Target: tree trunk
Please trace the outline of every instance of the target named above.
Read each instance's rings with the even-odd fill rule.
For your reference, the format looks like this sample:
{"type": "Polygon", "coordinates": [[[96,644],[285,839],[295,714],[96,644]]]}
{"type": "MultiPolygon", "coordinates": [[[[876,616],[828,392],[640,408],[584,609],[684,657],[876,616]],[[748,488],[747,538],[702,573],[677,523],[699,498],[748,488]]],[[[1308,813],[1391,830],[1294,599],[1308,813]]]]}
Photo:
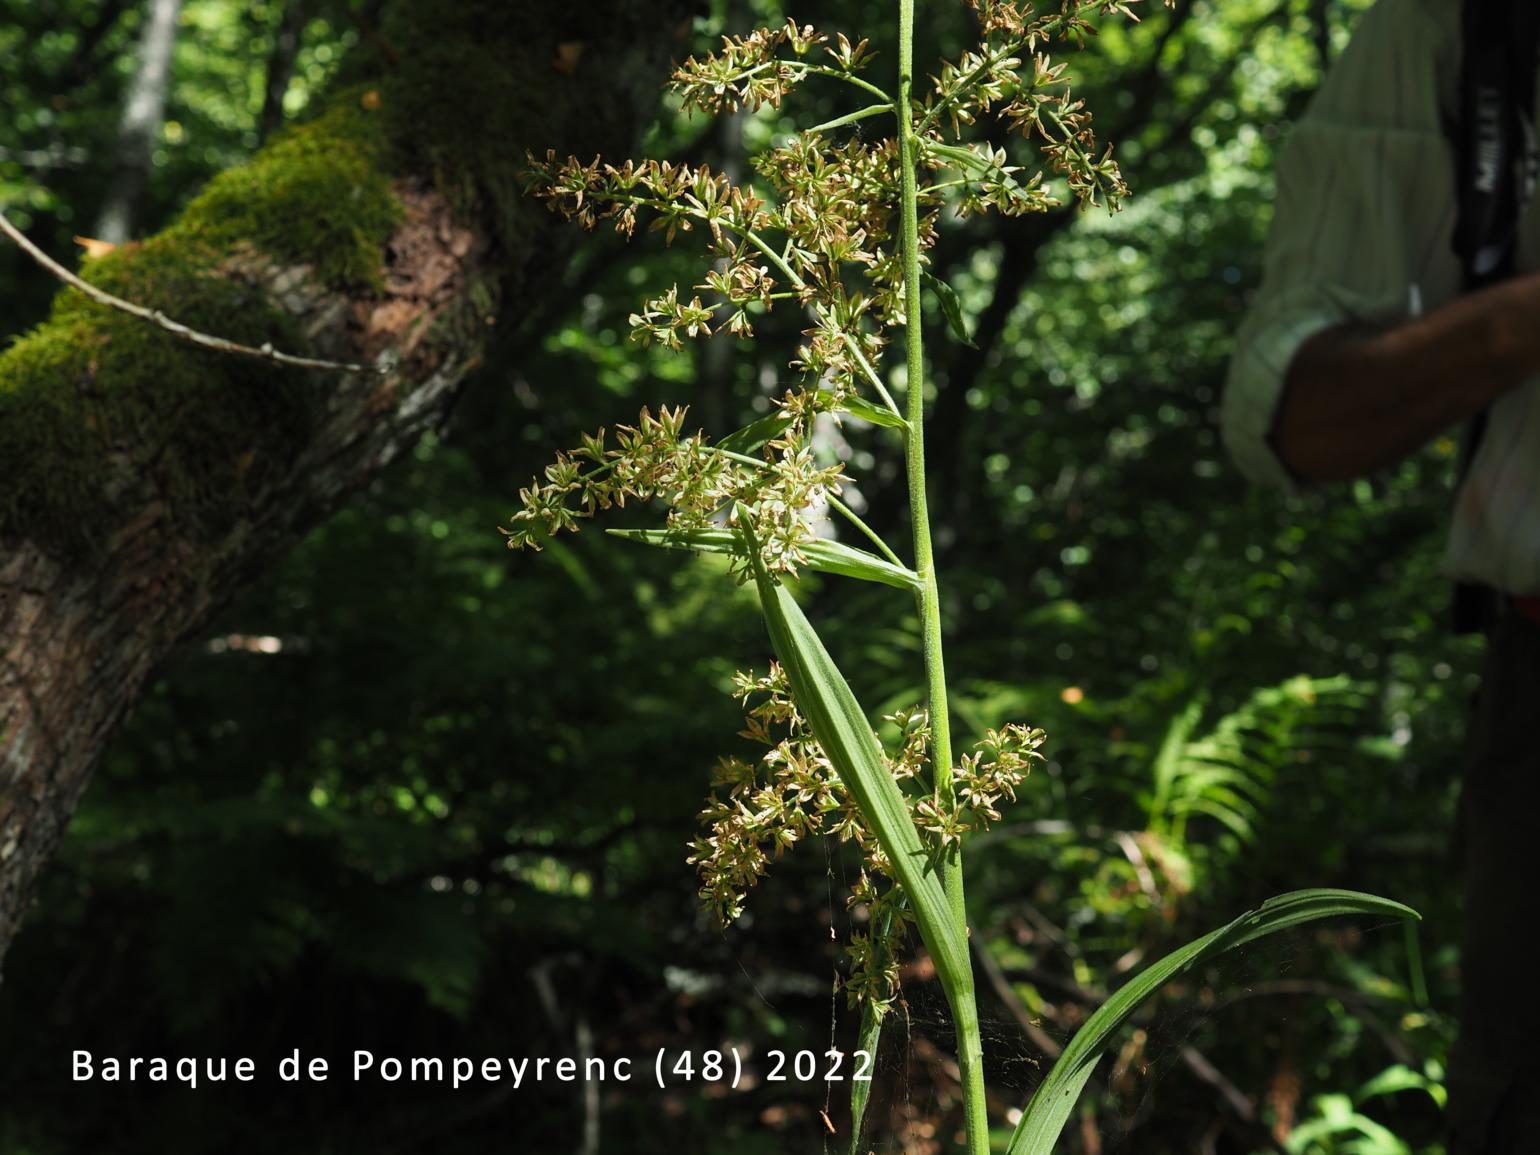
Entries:
{"type": "Polygon", "coordinates": [[[259,121],[259,139],[265,141],[282,125],[284,117],[283,102],[288,89],[299,50],[306,19],[304,0],[286,0],[268,57],[264,89],[264,99],[259,121]]]}
{"type": "MultiPolygon", "coordinates": [[[[378,87],[336,96],[349,118],[370,110],[392,127],[389,147],[361,151],[354,128],[333,130],[325,117],[273,143],[245,169],[223,174],[165,235],[123,248],[83,272],[88,279],[140,286],[167,315],[193,321],[210,298],[230,298],[233,319],[267,315],[270,330],[315,356],[382,365],[376,373],[307,373],[186,347],[140,322],[64,294],[51,321],[0,355],[0,959],[16,932],[39,874],[52,856],[107,741],[166,654],[368,479],[441,421],[466,375],[479,362],[497,316],[518,318],[559,286],[550,272],[574,231],[516,197],[513,177],[525,150],[623,154],[656,107],[668,56],[688,26],[686,0],[642,6],[621,0],[464,3],[445,10],[430,0],[411,0],[386,17],[381,38],[409,51],[382,68],[378,87]],[[374,175],[396,204],[377,270],[360,272],[344,251],[295,250],[303,237],[356,237],[362,228],[351,218],[370,187],[358,157],[410,158],[406,172],[374,175]],[[230,238],[231,215],[245,206],[248,237],[230,238]],[[263,164],[292,166],[285,181],[265,178],[263,164]],[[295,202],[261,202],[271,186],[295,202]],[[433,28],[432,42],[413,31],[416,22],[433,28]],[[252,205],[231,199],[249,189],[252,205]]],[[[263,334],[222,334],[257,343],[263,334]]]]}
{"type": "Polygon", "coordinates": [[[113,171],[95,231],[96,238],[115,244],[124,243],[133,233],[153,157],[155,141],[162,125],[171,76],[172,57],[182,0],[149,0],[145,26],[141,37],[138,68],[128,90],[119,130],[113,171]]]}

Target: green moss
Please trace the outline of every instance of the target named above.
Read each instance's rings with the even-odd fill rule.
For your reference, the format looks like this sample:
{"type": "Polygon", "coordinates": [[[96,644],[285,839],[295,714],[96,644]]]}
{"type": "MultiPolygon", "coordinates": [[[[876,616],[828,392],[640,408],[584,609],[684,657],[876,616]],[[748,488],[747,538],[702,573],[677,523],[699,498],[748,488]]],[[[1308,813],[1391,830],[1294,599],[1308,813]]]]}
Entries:
{"type": "Polygon", "coordinates": [[[554,84],[550,62],[556,54],[556,35],[549,22],[524,9],[546,7],[546,0],[526,6],[499,0],[466,0],[452,5],[395,2],[387,9],[382,36],[393,45],[409,47],[382,77],[382,119],[402,165],[429,175],[457,208],[488,222],[505,245],[520,229],[519,189],[526,148],[550,135],[530,130],[549,116],[554,84]]]}
{"type": "MultiPolygon", "coordinates": [[[[91,550],[122,522],[113,497],[121,478],[144,479],[153,489],[180,532],[216,537],[253,492],[266,486],[283,469],[311,419],[316,380],[259,360],[195,349],[141,320],[104,308],[70,289],[56,298],[51,317],[0,355],[0,531],[20,533],[64,554],[91,550]]],[[[231,279],[218,266],[223,254],[172,232],[87,263],[82,276],[119,295],[158,308],[196,328],[246,344],[297,348],[300,339],[289,319],[268,305],[258,290],[231,279]]]]}
{"type": "Polygon", "coordinates": [[[384,165],[384,136],[379,116],[364,107],[362,91],[339,93],[319,118],[284,132],[247,164],[220,174],[188,206],[170,232],[191,234],[207,245],[224,249],[244,240],[281,261],[312,263],[320,280],[333,287],[372,286],[379,282],[383,247],[402,217],[384,165]]]}
{"type": "MultiPolygon", "coordinates": [[[[267,362],[195,348],[143,321],[104,307],[69,289],[56,297],[50,318],[0,354],[0,533],[19,533],[60,552],[88,551],[123,520],[114,496],[128,479],[148,481],[180,532],[211,537],[222,533],[250,495],[271,483],[303,442],[324,378],[267,362]]],[[[244,344],[305,352],[303,335],[259,290],[228,275],[231,251],[250,246],[283,263],[310,264],[319,280],[334,288],[369,286],[379,281],[385,244],[402,215],[391,188],[380,121],[354,92],[338,94],[320,117],[283,134],[246,165],[216,177],[169,229],[142,243],[127,245],[82,267],[84,279],[130,301],[155,308],[196,329],[244,344]]]]}

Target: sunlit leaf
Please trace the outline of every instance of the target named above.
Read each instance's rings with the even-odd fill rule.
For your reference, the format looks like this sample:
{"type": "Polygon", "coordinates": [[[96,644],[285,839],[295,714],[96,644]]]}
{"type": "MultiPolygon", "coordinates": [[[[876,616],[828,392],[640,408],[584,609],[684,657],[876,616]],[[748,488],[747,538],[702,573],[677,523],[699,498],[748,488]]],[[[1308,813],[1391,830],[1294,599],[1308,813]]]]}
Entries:
{"type": "MultiPolygon", "coordinates": [[[[903,589],[918,589],[921,581],[914,572],[875,555],[840,542],[824,539],[812,539],[799,547],[807,559],[805,568],[887,585],[903,589]]],[[[707,553],[744,554],[743,540],[734,532],[726,529],[669,530],[609,529],[611,535],[651,545],[707,553]]]]}
{"type": "Polygon", "coordinates": [[[953,922],[940,880],[939,866],[923,843],[869,721],[848,684],[787,587],[769,576],[749,530],[744,532],[771,644],[787,675],[798,706],[833,766],[891,861],[954,1012],[972,1010],[973,982],[967,947],[961,929],[953,922]]]}
{"type": "Polygon", "coordinates": [[[753,422],[721,438],[717,444],[718,448],[731,452],[743,454],[751,453],[782,433],[792,424],[792,418],[781,413],[774,413],[753,422]]]}
{"type": "Polygon", "coordinates": [[[1031,1100],[1011,1140],[1007,1155],[1050,1155],[1082,1091],[1103,1052],[1129,1018],[1166,983],[1208,959],[1265,936],[1323,918],[1354,913],[1411,920],[1421,918],[1411,907],[1360,892],[1326,889],[1293,891],[1272,899],[1221,928],[1165,956],[1122,987],[1095,1012],[1074,1037],[1031,1100]]]}
{"type": "Polygon", "coordinates": [[[904,419],[887,408],[875,405],[859,397],[850,396],[842,404],[844,409],[856,417],[876,425],[892,428],[904,428],[907,423],[904,419]]]}

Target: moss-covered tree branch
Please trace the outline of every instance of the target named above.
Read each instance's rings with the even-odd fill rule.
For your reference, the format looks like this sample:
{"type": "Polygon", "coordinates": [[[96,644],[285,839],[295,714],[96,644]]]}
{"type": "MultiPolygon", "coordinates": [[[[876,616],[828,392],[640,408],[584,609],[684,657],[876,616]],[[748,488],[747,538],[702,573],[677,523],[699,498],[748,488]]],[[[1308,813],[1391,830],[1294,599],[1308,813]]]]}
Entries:
{"type": "Polygon", "coordinates": [[[396,58],[350,61],[351,79],[311,121],[277,138],[246,165],[219,175],[163,232],[87,263],[81,275],[111,292],[233,341],[347,362],[389,361],[388,374],[310,372],[191,347],[159,329],[67,290],[59,295],[48,320],[0,354],[0,954],[14,935],[37,875],[54,851],[105,741],[165,655],[297,539],[439,420],[483,354],[500,317],[518,316],[551,291],[557,230],[518,199],[517,171],[527,147],[588,153],[627,148],[656,103],[657,87],[689,13],[684,2],[659,5],[470,2],[451,6],[396,0],[381,29],[396,58]]]}

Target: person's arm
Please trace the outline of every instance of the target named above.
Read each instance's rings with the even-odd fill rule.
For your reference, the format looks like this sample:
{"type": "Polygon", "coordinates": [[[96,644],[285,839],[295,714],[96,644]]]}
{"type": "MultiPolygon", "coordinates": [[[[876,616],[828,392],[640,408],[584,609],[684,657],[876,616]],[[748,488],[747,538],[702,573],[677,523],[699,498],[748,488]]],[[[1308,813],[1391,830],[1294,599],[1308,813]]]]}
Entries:
{"type": "Polygon", "coordinates": [[[1540,367],[1540,275],[1519,277],[1456,299],[1425,315],[1381,331],[1346,324],[1327,329],[1304,341],[1290,363],[1269,438],[1275,453],[1297,479],[1313,483],[1358,477],[1400,460],[1440,433],[1475,414],[1540,367]]]}

